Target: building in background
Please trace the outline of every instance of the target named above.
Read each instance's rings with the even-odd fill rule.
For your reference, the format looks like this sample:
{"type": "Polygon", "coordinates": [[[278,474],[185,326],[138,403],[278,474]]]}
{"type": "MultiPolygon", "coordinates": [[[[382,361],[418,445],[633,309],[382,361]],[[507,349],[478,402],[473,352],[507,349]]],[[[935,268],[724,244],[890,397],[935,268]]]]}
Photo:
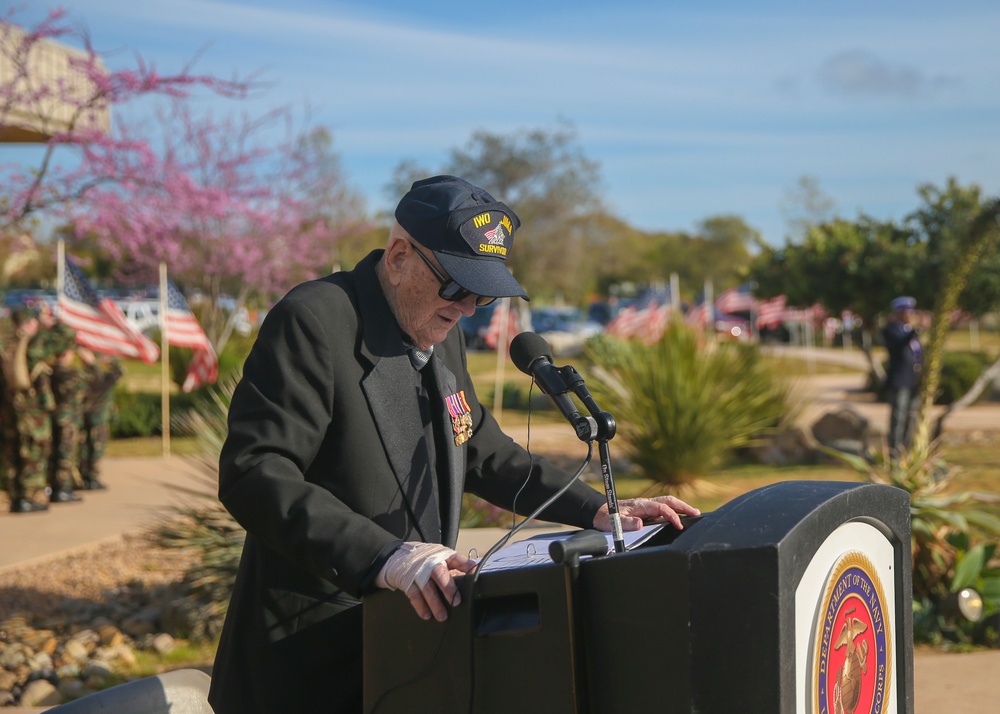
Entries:
{"type": "Polygon", "coordinates": [[[44,38],[31,38],[25,30],[15,25],[0,22],[0,143],[45,143],[55,136],[68,131],[81,132],[96,130],[107,134],[110,126],[110,110],[107,102],[89,102],[96,94],[91,75],[91,67],[104,71],[103,65],[96,55],[44,38]]]}

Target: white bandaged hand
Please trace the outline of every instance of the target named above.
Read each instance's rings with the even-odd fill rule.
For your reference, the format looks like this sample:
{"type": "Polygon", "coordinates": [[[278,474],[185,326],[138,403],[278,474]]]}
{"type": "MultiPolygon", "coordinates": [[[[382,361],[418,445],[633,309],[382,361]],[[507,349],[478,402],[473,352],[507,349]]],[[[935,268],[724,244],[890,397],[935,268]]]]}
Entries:
{"type": "Polygon", "coordinates": [[[404,542],[402,546],[391,555],[376,578],[375,583],[380,588],[407,592],[412,584],[416,583],[419,588],[423,588],[430,578],[433,570],[438,565],[447,561],[456,551],[439,544],[416,542],[404,542]]]}

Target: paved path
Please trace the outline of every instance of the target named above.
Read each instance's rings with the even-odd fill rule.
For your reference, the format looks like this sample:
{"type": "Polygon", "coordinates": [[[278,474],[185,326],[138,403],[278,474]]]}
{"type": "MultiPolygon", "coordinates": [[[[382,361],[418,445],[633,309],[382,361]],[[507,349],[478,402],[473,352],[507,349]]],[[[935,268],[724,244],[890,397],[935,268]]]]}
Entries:
{"type": "Polygon", "coordinates": [[[124,533],[141,529],[153,522],[158,514],[187,497],[177,487],[198,488],[197,469],[189,459],[173,458],[111,458],[104,461],[102,478],[109,488],[104,491],[81,492],[83,502],[54,505],[46,512],[23,514],[10,514],[4,508],[0,513],[0,573],[7,567],[23,564],[69,550],[101,542],[124,533]]]}

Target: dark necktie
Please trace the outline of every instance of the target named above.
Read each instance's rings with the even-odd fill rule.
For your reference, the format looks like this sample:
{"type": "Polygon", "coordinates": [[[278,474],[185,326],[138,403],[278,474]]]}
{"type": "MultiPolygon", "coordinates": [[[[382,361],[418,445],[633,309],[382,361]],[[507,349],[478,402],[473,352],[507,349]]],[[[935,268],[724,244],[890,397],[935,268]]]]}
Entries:
{"type": "Polygon", "coordinates": [[[417,371],[421,370],[429,361],[433,353],[433,346],[426,350],[421,350],[412,345],[407,348],[408,355],[412,365],[417,371]]]}

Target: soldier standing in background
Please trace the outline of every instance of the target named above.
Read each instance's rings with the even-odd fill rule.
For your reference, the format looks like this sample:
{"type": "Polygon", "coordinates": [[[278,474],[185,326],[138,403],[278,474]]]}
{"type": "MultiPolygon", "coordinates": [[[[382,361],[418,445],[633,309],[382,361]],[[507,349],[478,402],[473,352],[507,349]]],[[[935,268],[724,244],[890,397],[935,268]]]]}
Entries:
{"type": "MultiPolygon", "coordinates": [[[[49,481],[52,488],[51,502],[60,503],[77,502],[83,500],[74,492],[80,476],[77,469],[83,405],[87,387],[86,375],[78,357],[74,330],[63,323],[56,320],[47,304],[41,302],[39,316],[41,324],[46,329],[39,341],[39,351],[52,366],[52,390],[55,401],[51,416],[51,437],[52,441],[49,470],[49,481]]],[[[92,360],[93,355],[86,350],[92,360]]]]}
{"type": "Polygon", "coordinates": [[[8,488],[8,478],[13,478],[12,459],[8,450],[14,442],[11,432],[15,429],[12,414],[9,407],[10,393],[8,386],[9,379],[6,375],[13,367],[12,354],[8,352],[7,345],[13,342],[9,334],[0,334],[0,487],[6,492],[8,488]]]}
{"type": "Polygon", "coordinates": [[[95,360],[87,365],[88,377],[88,385],[83,411],[83,432],[80,445],[80,473],[83,483],[82,488],[89,490],[105,489],[105,485],[99,478],[99,464],[105,450],[110,433],[110,420],[113,404],[114,387],[123,374],[121,362],[116,358],[100,354],[95,360]]]}
{"type": "Polygon", "coordinates": [[[20,440],[18,436],[16,415],[13,404],[16,395],[31,388],[30,375],[27,364],[27,348],[30,340],[38,331],[38,322],[33,312],[25,308],[20,308],[11,316],[15,330],[12,335],[6,335],[6,345],[0,344],[0,420],[0,482],[10,497],[12,508],[15,512],[19,501],[23,499],[19,457],[20,440]]]}
{"type": "Polygon", "coordinates": [[[45,361],[43,351],[39,349],[40,325],[33,310],[19,307],[13,314],[16,331],[16,343],[8,352],[9,362],[5,362],[5,374],[4,423],[13,425],[7,432],[5,457],[12,514],[48,510],[48,468],[51,445],[51,413],[54,407],[54,399],[51,388],[51,366],[45,361]]]}
{"type": "Polygon", "coordinates": [[[906,295],[892,299],[890,317],[883,330],[883,337],[889,356],[886,384],[890,411],[890,419],[887,437],[888,447],[893,458],[898,458],[902,450],[908,449],[911,445],[913,430],[919,403],[922,363],[922,350],[918,333],[914,326],[916,300],[906,295]]]}

